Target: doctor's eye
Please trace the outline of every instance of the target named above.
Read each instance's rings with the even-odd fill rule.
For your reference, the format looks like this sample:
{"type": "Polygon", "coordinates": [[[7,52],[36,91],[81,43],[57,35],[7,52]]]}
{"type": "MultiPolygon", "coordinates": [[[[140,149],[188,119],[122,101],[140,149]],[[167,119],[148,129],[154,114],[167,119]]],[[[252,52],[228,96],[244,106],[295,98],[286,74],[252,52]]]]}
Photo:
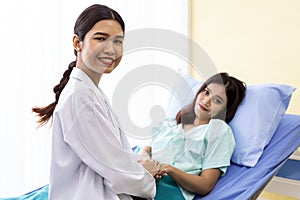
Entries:
{"type": "Polygon", "coordinates": [[[107,39],[104,37],[96,37],[95,39],[99,41],[105,41],[107,39]]]}
{"type": "Polygon", "coordinates": [[[123,45],[123,40],[119,39],[115,39],[114,42],[114,44],[119,45],[123,45]]]}

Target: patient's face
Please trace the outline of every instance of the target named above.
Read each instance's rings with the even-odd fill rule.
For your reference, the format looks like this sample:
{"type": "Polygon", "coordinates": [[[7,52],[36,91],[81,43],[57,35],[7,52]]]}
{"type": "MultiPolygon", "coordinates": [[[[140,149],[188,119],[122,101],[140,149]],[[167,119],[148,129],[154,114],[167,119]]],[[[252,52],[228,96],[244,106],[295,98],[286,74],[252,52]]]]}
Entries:
{"type": "Polygon", "coordinates": [[[226,109],[227,102],[227,98],[225,88],[223,85],[219,84],[211,83],[202,91],[198,94],[194,110],[197,118],[201,120],[207,119],[208,120],[218,115],[226,109]]]}

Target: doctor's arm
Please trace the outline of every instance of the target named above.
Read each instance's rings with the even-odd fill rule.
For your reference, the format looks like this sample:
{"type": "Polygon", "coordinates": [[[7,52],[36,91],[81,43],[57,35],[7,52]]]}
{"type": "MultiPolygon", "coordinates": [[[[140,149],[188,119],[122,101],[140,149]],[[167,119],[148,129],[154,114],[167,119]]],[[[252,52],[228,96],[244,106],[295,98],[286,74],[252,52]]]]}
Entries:
{"type": "Polygon", "coordinates": [[[143,160],[151,159],[151,153],[152,149],[151,146],[147,146],[143,147],[139,153],[137,154],[139,154],[139,158],[141,158],[143,160]]]}
{"type": "MultiPolygon", "coordinates": [[[[148,172],[137,162],[136,158],[132,152],[124,150],[115,135],[119,133],[119,129],[114,127],[112,123],[102,111],[99,105],[94,105],[93,101],[88,102],[90,103],[83,102],[83,106],[72,109],[76,110],[76,114],[67,111],[63,113],[68,116],[71,120],[65,131],[64,140],[70,145],[73,150],[84,163],[97,173],[104,178],[104,184],[117,194],[122,193],[149,198],[153,198],[155,194],[155,180],[152,175],[148,172]]],[[[153,163],[148,163],[149,171],[152,166],[153,168],[153,163]]]]}

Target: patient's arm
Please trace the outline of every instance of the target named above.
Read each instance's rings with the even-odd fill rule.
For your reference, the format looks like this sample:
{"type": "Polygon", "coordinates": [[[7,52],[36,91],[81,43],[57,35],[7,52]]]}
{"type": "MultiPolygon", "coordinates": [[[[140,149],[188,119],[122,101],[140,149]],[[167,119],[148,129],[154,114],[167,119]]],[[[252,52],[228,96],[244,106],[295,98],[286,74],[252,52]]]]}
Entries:
{"type": "Polygon", "coordinates": [[[161,170],[160,171],[156,177],[157,179],[160,176],[167,174],[173,178],[175,182],[183,188],[191,192],[201,195],[206,195],[210,192],[211,192],[218,180],[222,172],[218,169],[207,169],[202,171],[200,175],[194,175],[184,172],[179,169],[167,164],[162,164],[161,162],[160,166],[161,170]]]}

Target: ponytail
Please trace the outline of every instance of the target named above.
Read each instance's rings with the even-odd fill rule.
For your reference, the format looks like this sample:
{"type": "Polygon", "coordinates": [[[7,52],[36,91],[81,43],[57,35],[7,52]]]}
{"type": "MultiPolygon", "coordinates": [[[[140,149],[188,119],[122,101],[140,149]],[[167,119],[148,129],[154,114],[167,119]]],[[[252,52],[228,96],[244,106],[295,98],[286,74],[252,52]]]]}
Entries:
{"type": "Polygon", "coordinates": [[[60,95],[62,91],[66,85],[69,79],[71,73],[73,69],[76,65],[76,61],[74,61],[69,64],[68,68],[64,73],[62,78],[60,81],[60,83],[53,88],[53,92],[55,93],[55,101],[47,106],[45,107],[34,107],[32,108],[32,112],[35,112],[39,118],[40,119],[36,122],[39,123],[39,127],[40,127],[46,124],[52,116],[55,108],[58,102],[60,95]]]}

